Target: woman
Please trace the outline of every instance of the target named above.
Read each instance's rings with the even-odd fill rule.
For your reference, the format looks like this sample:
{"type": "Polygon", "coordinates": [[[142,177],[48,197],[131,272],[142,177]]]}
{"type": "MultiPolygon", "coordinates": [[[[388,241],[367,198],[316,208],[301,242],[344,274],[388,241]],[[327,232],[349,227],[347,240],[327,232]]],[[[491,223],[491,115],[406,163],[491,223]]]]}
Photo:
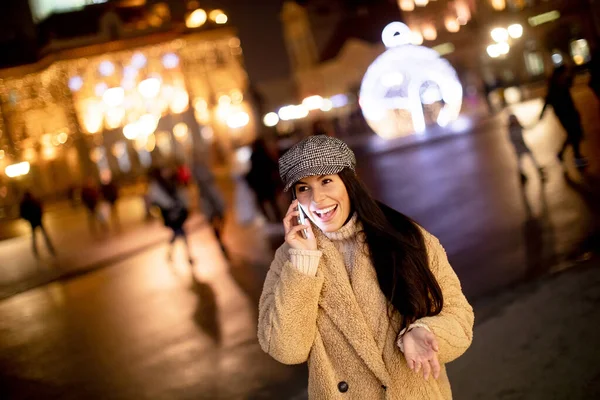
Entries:
{"type": "Polygon", "coordinates": [[[462,293],[460,284],[438,240],[406,217],[374,201],[355,174],[355,156],[344,142],[327,136],[311,136],[293,147],[279,161],[280,173],[286,189],[294,190],[298,199],[292,203],[284,220],[287,241],[278,249],[267,276],[260,301],[258,335],[261,347],[275,359],[286,364],[309,363],[309,397],[316,399],[350,398],[355,399],[451,399],[451,391],[444,365],[460,356],[471,345],[474,316],[472,309],[462,293]],[[295,226],[298,205],[311,222],[295,226]]]}
{"type": "Polygon", "coordinates": [[[173,176],[167,169],[162,169],[156,168],[150,171],[150,181],[148,189],[148,199],[150,203],[158,206],[161,212],[165,225],[172,230],[173,234],[167,255],[168,260],[172,261],[172,253],[176,239],[179,237],[183,239],[188,257],[189,263],[193,264],[186,233],[183,226],[188,216],[188,207],[186,197],[182,191],[178,189],[173,176]]]}

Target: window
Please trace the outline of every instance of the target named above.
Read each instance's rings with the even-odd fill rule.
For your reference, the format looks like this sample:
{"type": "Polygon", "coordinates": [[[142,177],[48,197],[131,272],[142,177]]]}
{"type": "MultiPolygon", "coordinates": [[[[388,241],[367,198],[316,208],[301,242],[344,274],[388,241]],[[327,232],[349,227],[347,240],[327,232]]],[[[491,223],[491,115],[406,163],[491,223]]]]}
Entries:
{"type": "Polygon", "coordinates": [[[590,53],[590,49],[587,40],[583,39],[579,39],[571,42],[570,47],[571,55],[575,64],[578,65],[582,65],[589,62],[591,58],[590,53]]]}
{"type": "Polygon", "coordinates": [[[538,76],[544,74],[544,65],[543,58],[540,52],[535,51],[533,52],[525,52],[525,60],[526,68],[530,76],[538,76]]]}

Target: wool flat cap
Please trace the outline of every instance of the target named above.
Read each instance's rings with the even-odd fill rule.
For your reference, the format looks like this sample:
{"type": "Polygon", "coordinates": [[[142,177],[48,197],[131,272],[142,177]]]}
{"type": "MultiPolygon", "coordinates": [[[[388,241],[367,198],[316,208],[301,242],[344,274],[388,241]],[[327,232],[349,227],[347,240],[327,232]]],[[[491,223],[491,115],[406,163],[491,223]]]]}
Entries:
{"type": "Polygon", "coordinates": [[[299,180],[308,176],[316,176],[336,174],[343,170],[345,167],[355,171],[356,159],[354,154],[347,144],[338,139],[324,135],[315,135],[307,138],[298,143],[291,148],[279,159],[279,170],[280,176],[284,184],[284,191],[286,191],[299,180]]]}

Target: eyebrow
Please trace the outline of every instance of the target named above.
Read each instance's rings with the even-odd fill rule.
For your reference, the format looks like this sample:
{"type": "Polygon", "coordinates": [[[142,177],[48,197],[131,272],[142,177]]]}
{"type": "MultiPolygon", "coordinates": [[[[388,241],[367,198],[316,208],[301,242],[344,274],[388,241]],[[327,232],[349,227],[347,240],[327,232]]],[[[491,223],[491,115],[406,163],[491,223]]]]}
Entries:
{"type": "MultiPolygon", "coordinates": [[[[296,181],[296,185],[302,184],[307,185],[308,185],[307,183],[302,181],[298,181],[297,183],[296,181]]],[[[319,180],[324,178],[329,175],[322,175],[318,176],[318,178],[319,180]]]]}

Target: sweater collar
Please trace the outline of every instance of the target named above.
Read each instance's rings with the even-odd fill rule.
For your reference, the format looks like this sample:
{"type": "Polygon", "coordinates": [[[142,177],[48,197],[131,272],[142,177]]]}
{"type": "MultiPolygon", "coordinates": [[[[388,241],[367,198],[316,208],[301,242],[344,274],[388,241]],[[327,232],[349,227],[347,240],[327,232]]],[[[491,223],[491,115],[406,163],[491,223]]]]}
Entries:
{"type": "Polygon", "coordinates": [[[340,241],[349,239],[354,237],[361,229],[361,225],[357,218],[357,214],[355,212],[354,214],[347,223],[338,230],[334,232],[323,232],[326,237],[332,241],[340,241]]]}

